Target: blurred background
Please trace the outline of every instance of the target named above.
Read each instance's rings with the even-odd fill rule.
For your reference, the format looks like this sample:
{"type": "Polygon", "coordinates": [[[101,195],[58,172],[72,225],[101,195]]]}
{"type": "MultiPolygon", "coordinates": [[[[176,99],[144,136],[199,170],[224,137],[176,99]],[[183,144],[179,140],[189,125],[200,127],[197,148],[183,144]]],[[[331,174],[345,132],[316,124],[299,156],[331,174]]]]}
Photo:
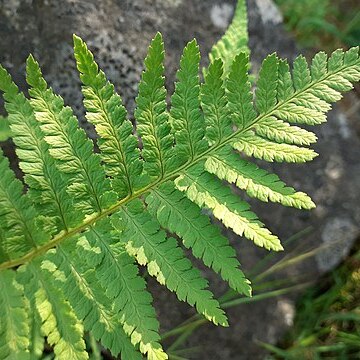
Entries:
{"type": "MultiPolygon", "coordinates": [[[[321,155],[310,164],[282,166],[267,164],[269,170],[273,169],[289,184],[308,193],[316,202],[317,208],[310,212],[250,201],[260,217],[285,243],[285,253],[275,256],[224,230],[237,250],[245,272],[254,284],[254,298],[240,299],[227,291],[226,284],[194,260],[209,280],[213,291],[220,297],[229,314],[230,328],[217,328],[195,317],[192,309],[176,300],[175,296],[159,286],[150,277],[148,280],[162,328],[163,342],[173,359],[360,359],[360,353],[360,128],[360,86],[356,86],[329,114],[329,122],[316,130],[319,140],[314,149],[321,155]]],[[[45,77],[53,88],[64,97],[66,103],[74,108],[81,124],[96,142],[95,130],[85,122],[79,81],[72,50],[72,33],[78,34],[87,42],[100,65],[122,96],[131,117],[134,110],[134,102],[148,44],[157,31],[163,32],[166,48],[167,88],[172,92],[175,74],[182,49],[189,40],[196,37],[200,45],[205,66],[210,48],[222,35],[231,20],[236,0],[86,0],[0,0],[0,62],[10,71],[20,88],[25,91],[25,60],[29,53],[33,53],[43,67],[45,77]]],[[[252,72],[256,75],[262,60],[267,54],[275,52],[291,61],[301,52],[309,59],[319,50],[330,52],[339,47],[346,48],[360,44],[360,2],[355,0],[252,0],[248,2],[252,72]]],[[[0,129],[0,145],[11,160],[13,167],[21,178],[11,140],[3,141],[7,138],[6,129],[0,129]]],[[[43,359],[53,359],[52,351],[48,347],[43,359]]],[[[103,350],[100,358],[111,358],[103,350]]],[[[6,115],[1,102],[0,115],[6,115]]]]}
{"type": "Polygon", "coordinates": [[[293,0],[276,0],[275,2],[278,6],[284,17],[285,27],[294,34],[299,45],[306,48],[315,49],[322,48],[320,49],[332,50],[337,47],[350,46],[355,46],[359,44],[360,30],[360,21],[359,2],[355,0],[322,0],[318,1],[310,0],[297,1],[293,0]]]}

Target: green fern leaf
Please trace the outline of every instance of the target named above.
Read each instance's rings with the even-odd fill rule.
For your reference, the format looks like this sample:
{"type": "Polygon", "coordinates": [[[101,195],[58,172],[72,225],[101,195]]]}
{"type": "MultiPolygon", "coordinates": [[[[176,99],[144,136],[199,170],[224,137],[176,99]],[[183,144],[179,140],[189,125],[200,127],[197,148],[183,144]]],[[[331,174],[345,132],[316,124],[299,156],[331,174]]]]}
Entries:
{"type": "Polygon", "coordinates": [[[207,281],[201,277],[200,272],[192,266],[191,262],[185,257],[181,249],[174,238],[166,238],[165,232],[161,230],[159,225],[144,209],[140,201],[133,201],[128,207],[120,216],[125,225],[125,230],[122,235],[122,239],[126,242],[126,248],[131,255],[136,256],[138,262],[142,265],[147,265],[149,274],[155,277],[160,284],[166,285],[168,289],[175,292],[181,301],[187,301],[190,305],[195,306],[198,312],[216,324],[220,324],[224,326],[228,326],[227,319],[224,313],[220,308],[218,301],[214,299],[212,294],[207,288],[207,281]]]}
{"type": "Polygon", "coordinates": [[[257,115],[252,104],[253,95],[251,91],[251,85],[248,77],[249,61],[248,56],[242,53],[236,56],[231,66],[230,72],[226,82],[226,91],[228,103],[228,110],[231,115],[232,122],[241,129],[245,128],[255,120],[257,115]]]}
{"type": "Polygon", "coordinates": [[[259,78],[257,82],[256,99],[256,107],[260,114],[266,113],[276,105],[277,101],[277,93],[278,71],[278,60],[276,54],[270,55],[264,60],[259,73],[259,78]]]}
{"type": "Polygon", "coordinates": [[[83,85],[82,89],[84,96],[84,104],[87,111],[86,116],[89,122],[93,123],[99,136],[98,144],[101,151],[100,155],[105,167],[106,174],[111,177],[114,190],[118,193],[119,197],[123,198],[130,195],[142,185],[142,178],[139,177],[142,171],[142,164],[140,160],[140,153],[138,147],[138,140],[133,134],[133,127],[131,122],[127,118],[127,113],[120,96],[115,92],[114,87],[111,83],[107,81],[105,74],[99,69],[92,54],[88,49],[85,43],[78,37],[74,35],[74,50],[78,68],[83,85]]]}
{"type": "MultiPolygon", "coordinates": [[[[331,109],[331,105],[324,101],[318,98],[312,94],[308,92],[300,94],[293,100],[294,104],[299,106],[303,108],[306,108],[310,110],[315,110],[322,113],[326,113],[331,109]]],[[[323,122],[323,118],[321,118],[321,121],[316,122],[319,123],[323,122]]],[[[302,122],[306,123],[306,120],[302,122]]],[[[317,115],[318,117],[318,112],[317,115]]]]}
{"type": "Polygon", "coordinates": [[[73,310],[65,299],[60,289],[52,285],[51,281],[50,274],[42,270],[41,261],[35,261],[31,264],[20,268],[19,273],[19,278],[25,289],[25,293],[30,302],[34,301],[38,313],[42,322],[41,329],[47,338],[48,343],[54,346],[54,352],[57,359],[62,360],[68,359],[81,360],[85,360],[89,358],[85,350],[85,343],[83,339],[83,327],[75,315],[73,310]]]}
{"type": "Polygon", "coordinates": [[[265,160],[271,162],[275,161],[280,162],[301,163],[313,160],[318,154],[311,149],[306,148],[302,148],[284,143],[280,144],[276,142],[272,142],[257,135],[251,131],[247,131],[233,141],[233,148],[244,153],[249,156],[253,156],[256,158],[265,160]]]}
{"type": "Polygon", "coordinates": [[[327,68],[327,62],[328,58],[326,53],[324,52],[320,52],[316,54],[312,60],[311,67],[311,78],[314,80],[318,80],[322,78],[324,76],[326,76],[327,68]]]}
{"type": "Polygon", "coordinates": [[[148,174],[156,178],[161,178],[168,172],[176,168],[176,163],[173,159],[173,138],[169,121],[169,116],[166,109],[166,92],[164,84],[164,46],[161,34],[157,33],[150,45],[148,54],[145,60],[145,70],[142,75],[142,79],[139,85],[139,94],[136,100],[137,107],[135,111],[135,117],[137,121],[137,129],[141,137],[143,146],[142,155],[145,161],[144,166],[148,174]]]}
{"type": "Polygon", "coordinates": [[[306,107],[309,106],[305,102],[303,106],[298,104],[290,103],[286,103],[286,105],[279,106],[277,110],[274,111],[274,115],[283,120],[293,123],[311,125],[317,125],[326,122],[326,117],[323,112],[306,107]]]}
{"type": "Polygon", "coordinates": [[[176,144],[175,149],[176,155],[182,163],[190,161],[207,149],[207,144],[204,138],[205,130],[203,116],[200,110],[200,97],[199,74],[200,52],[196,40],[187,43],[180,61],[180,69],[177,73],[177,78],[178,82],[175,85],[175,91],[171,98],[171,114],[172,126],[175,133],[176,144]]]}
{"type": "Polygon", "coordinates": [[[223,36],[212,48],[209,57],[211,62],[217,59],[221,59],[224,64],[224,69],[225,76],[229,71],[230,67],[236,55],[243,53],[250,54],[250,50],[248,46],[248,39],[247,22],[248,24],[246,1],[244,0],[239,0],[237,4],[232,22],[223,36]]]}
{"type": "Polygon", "coordinates": [[[5,241],[6,243],[6,233],[4,229],[2,229],[6,226],[2,225],[0,228],[0,263],[6,262],[10,260],[7,249],[6,248],[5,241]]]}
{"type": "Polygon", "coordinates": [[[280,59],[278,65],[278,69],[277,90],[277,99],[279,102],[282,101],[286,101],[289,97],[293,95],[295,91],[293,85],[292,77],[291,75],[289,66],[287,60],[280,59]]]}
{"type": "Polygon", "coordinates": [[[98,283],[93,270],[90,270],[84,266],[82,259],[74,252],[76,249],[73,243],[69,242],[64,244],[54,252],[49,253],[43,268],[53,275],[58,286],[61,286],[77,317],[83,321],[84,328],[92,333],[97,340],[101,340],[102,344],[110,350],[114,356],[117,356],[120,352],[125,359],[134,360],[142,359],[140,355],[131,344],[130,340],[125,333],[114,311],[110,300],[104,295],[105,291],[98,283]]]}
{"type": "Polygon", "coordinates": [[[0,148],[0,217],[1,235],[3,239],[1,243],[1,255],[8,260],[17,258],[45,243],[49,240],[49,236],[36,226],[35,219],[37,214],[28,197],[23,195],[23,187],[20,181],[16,179],[12,170],[10,170],[8,160],[4,156],[0,148]]]}
{"type": "Polygon", "coordinates": [[[29,326],[30,332],[29,343],[30,341],[29,347],[30,359],[38,359],[42,356],[44,349],[45,344],[45,340],[41,331],[41,319],[36,307],[36,301],[34,297],[32,299],[28,300],[29,304],[29,314],[28,312],[29,320],[29,326]]]}
{"type": "Polygon", "coordinates": [[[28,348],[29,344],[29,338],[30,334],[27,319],[27,310],[25,301],[23,297],[21,286],[15,281],[15,271],[11,270],[6,270],[1,272],[0,273],[0,306],[1,310],[0,315],[0,358],[3,359],[13,360],[22,359],[30,359],[28,348]]]}
{"type": "Polygon", "coordinates": [[[0,116],[0,142],[3,142],[7,140],[11,137],[11,132],[8,121],[6,117],[0,116]]]}
{"type": "Polygon", "coordinates": [[[148,205],[148,209],[151,214],[156,216],[161,226],[167,229],[181,237],[185,246],[192,249],[193,255],[197,258],[202,259],[205,265],[213,268],[213,270],[221,274],[222,278],[237,292],[250,296],[251,292],[250,282],[245,277],[243,273],[239,268],[240,265],[236,258],[235,252],[225,237],[221,235],[219,229],[211,224],[207,216],[201,214],[200,208],[183,196],[181,192],[177,191],[171,183],[166,183],[158,189],[153,191],[147,196],[146,201],[148,205]]]}
{"type": "Polygon", "coordinates": [[[230,228],[237,234],[241,236],[243,235],[259,246],[278,251],[283,249],[278,238],[263,226],[254,213],[250,211],[250,207],[245,201],[241,201],[233,194],[229,188],[225,187],[215,178],[203,170],[202,163],[188,170],[185,174],[178,177],[175,181],[177,188],[181,191],[185,192],[188,198],[200,207],[204,206],[212,211],[214,216],[221,221],[226,227],[230,228]]]}
{"type": "Polygon", "coordinates": [[[44,335],[53,347],[56,358],[86,358],[84,330],[116,356],[132,360],[146,355],[148,359],[165,360],[167,356],[159,343],[159,327],[149,294],[134,262],[147,266],[149,273],[181,299],[196,307],[197,311],[216,324],[227,326],[226,316],[207,287],[208,283],[186,257],[175,239],[167,236],[166,231],[174,233],[193,254],[218,273],[239,293],[251,295],[251,288],[227,240],[201,211],[207,209],[228,228],[267,249],[278,251],[283,249],[279,239],[268,230],[251,210],[249,204],[233,193],[228,185],[233,184],[250,196],[266,202],[270,201],[298,208],[310,209],[315,206],[309,196],[286,185],[278,177],[263,170],[244,157],[252,156],[267,161],[308,162],[317,155],[309,146],[317,140],[313,133],[290,123],[315,125],[324,123],[332,102],[336,101],[360,79],[359,48],[335,51],[329,58],[323,52],[316,55],[309,66],[303,56],[296,58],[293,69],[274,54],[264,59],[254,91],[249,79],[249,59],[246,51],[238,55],[244,36],[235,39],[235,32],[242,33],[244,29],[236,29],[244,20],[244,1],[240,1],[230,30],[215,48],[204,82],[200,84],[199,70],[200,54],[195,40],[186,45],[182,58],[168,115],[164,82],[164,47],[161,35],[157,34],[150,46],[137,98],[136,129],[129,121],[121,100],[81,39],[74,37],[77,64],[83,85],[87,117],[95,126],[98,136],[99,154],[95,153],[93,143],[79,127],[73,112],[47,85],[35,60],[31,56],[27,62],[27,80],[31,88],[29,100],[20,92],[4,68],[0,67],[0,89],[4,94],[6,111],[26,187],[14,176],[7,159],[0,153],[0,262],[1,291],[0,333],[7,340],[0,342],[0,358],[36,357],[42,352],[44,335]],[[11,335],[19,341],[7,343],[11,335]],[[12,269],[18,269],[15,281],[12,269]]]}
{"type": "Polygon", "coordinates": [[[302,55],[301,55],[296,58],[294,62],[293,75],[293,81],[294,87],[296,91],[300,91],[307,87],[307,86],[311,84],[311,77],[310,70],[307,63],[306,58],[302,55]]]}
{"type": "Polygon", "coordinates": [[[47,89],[47,83],[43,78],[38,64],[31,55],[27,61],[27,82],[32,88],[28,91],[32,97],[32,106],[34,107],[36,119],[42,124],[41,128],[45,135],[45,139],[50,147],[50,153],[58,162],[59,170],[71,176],[71,184],[68,188],[68,192],[76,197],[77,201],[76,206],[86,213],[99,212],[108,207],[116,201],[116,196],[111,190],[110,184],[109,180],[105,178],[105,173],[101,168],[99,156],[93,153],[93,145],[86,135],[84,131],[78,127],[78,122],[69,107],[64,107],[63,99],[53,93],[52,89],[47,89]]]}
{"type": "Polygon", "coordinates": [[[240,189],[245,190],[249,196],[253,197],[266,202],[271,201],[280,203],[286,206],[290,206],[298,208],[310,209],[316,206],[305,193],[297,192],[292,188],[285,185],[275,174],[271,174],[252,163],[242,159],[231,151],[231,148],[224,151],[207,159],[205,165],[205,169],[209,172],[216,175],[221,180],[225,180],[236,185],[240,189]]]}
{"type": "Polygon", "coordinates": [[[127,253],[123,245],[118,242],[118,236],[112,234],[113,228],[108,221],[103,221],[90,229],[88,233],[77,242],[84,251],[84,256],[91,267],[96,268],[95,274],[100,283],[106,290],[107,295],[114,303],[114,309],[119,315],[125,331],[131,338],[133,345],[140,343],[140,349],[142,353],[147,354],[149,358],[166,358],[159,343],[160,337],[158,333],[159,329],[159,324],[155,316],[155,311],[151,304],[152,300],[151,296],[145,289],[145,282],[143,278],[138,275],[138,268],[133,264],[133,260],[127,253]]]}
{"type": "MultiPolygon", "coordinates": [[[[82,216],[71,209],[71,201],[66,192],[66,183],[63,178],[61,173],[56,169],[54,162],[48,151],[48,147],[43,138],[42,133],[35,119],[33,110],[29,102],[21,92],[20,94],[16,85],[15,85],[7,71],[0,64],[0,90],[4,91],[5,106],[8,112],[8,118],[10,125],[13,140],[16,146],[16,152],[20,161],[19,165],[21,169],[25,174],[25,181],[29,187],[29,196],[34,203],[39,216],[38,219],[44,229],[51,234],[76,225],[81,221],[82,216]]],[[[45,235],[43,242],[47,241],[45,235]]]]}
{"type": "Polygon", "coordinates": [[[316,142],[317,138],[315,134],[299,127],[295,126],[290,126],[290,124],[281,120],[280,120],[273,116],[269,116],[261,119],[254,127],[255,133],[263,138],[266,138],[272,141],[274,141],[280,144],[283,143],[298,145],[309,145],[316,142]]]}
{"type": "Polygon", "coordinates": [[[206,126],[206,131],[205,135],[210,146],[221,142],[232,133],[230,117],[230,112],[227,111],[227,102],[223,78],[223,64],[221,59],[218,59],[209,65],[208,71],[205,77],[205,81],[201,88],[201,105],[204,115],[206,126]]]}

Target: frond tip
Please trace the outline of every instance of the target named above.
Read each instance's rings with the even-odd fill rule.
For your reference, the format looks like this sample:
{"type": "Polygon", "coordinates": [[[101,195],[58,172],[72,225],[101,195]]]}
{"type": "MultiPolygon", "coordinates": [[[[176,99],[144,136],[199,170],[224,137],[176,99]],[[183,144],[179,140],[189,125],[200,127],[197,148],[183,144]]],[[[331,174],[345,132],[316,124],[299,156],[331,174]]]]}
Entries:
{"type": "Polygon", "coordinates": [[[247,54],[251,53],[248,44],[248,24],[246,0],[238,0],[232,21],[226,32],[220,40],[213,46],[209,55],[210,62],[213,62],[217,59],[221,59],[224,63],[225,76],[228,72],[229,68],[235,57],[237,55],[242,52],[247,54]]]}
{"type": "Polygon", "coordinates": [[[27,61],[27,77],[30,99],[20,92],[7,71],[0,64],[0,89],[3,93],[7,115],[6,122],[0,116],[0,141],[5,139],[4,132],[13,139],[26,186],[15,176],[0,149],[0,358],[38,359],[43,350],[45,335],[57,359],[88,359],[85,331],[115,355],[127,360],[139,360],[143,355],[152,360],[164,360],[168,358],[160,343],[159,324],[145,280],[139,273],[137,264],[146,266],[150,275],[216,325],[228,326],[227,315],[208,287],[208,282],[186,256],[179,241],[207,266],[215,271],[240,295],[251,296],[251,284],[241,269],[235,250],[212,222],[209,214],[235,233],[268,250],[283,251],[280,239],[261,222],[248,203],[232,191],[232,186],[263,202],[272,202],[299,209],[313,209],[315,205],[309,196],[285,184],[276,174],[272,174],[251,161],[250,157],[271,162],[302,163],[313,160],[317,155],[310,147],[317,139],[314,133],[300,127],[324,123],[332,102],[336,101],[360,79],[359,48],[335,51],[329,58],[325,53],[316,54],[310,67],[304,57],[296,58],[292,71],[286,61],[272,54],[263,61],[254,92],[248,74],[250,66],[247,45],[245,2],[240,0],[228,32],[213,49],[203,84],[199,76],[200,50],[195,40],[188,43],[181,58],[174,94],[168,96],[165,86],[164,69],[165,52],[162,36],[158,33],[150,44],[136,100],[135,125],[130,120],[119,96],[98,65],[84,41],[74,35],[75,57],[81,80],[87,119],[96,126],[98,151],[94,151],[94,144],[80,127],[73,112],[46,82],[37,61],[30,55],[27,61]]]}

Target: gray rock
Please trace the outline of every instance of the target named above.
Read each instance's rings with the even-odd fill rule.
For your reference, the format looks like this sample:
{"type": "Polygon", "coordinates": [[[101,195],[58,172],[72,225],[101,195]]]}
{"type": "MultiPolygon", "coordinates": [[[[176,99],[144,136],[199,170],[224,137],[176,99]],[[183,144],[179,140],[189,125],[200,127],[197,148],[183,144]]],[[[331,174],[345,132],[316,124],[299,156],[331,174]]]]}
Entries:
{"type": "Polygon", "coordinates": [[[317,254],[316,259],[319,269],[324,272],[332,270],[335,267],[344,259],[349,252],[358,233],[358,227],[356,226],[351,218],[342,216],[328,219],[322,229],[321,238],[324,244],[322,246],[322,251],[317,254]]]}
{"type": "Polygon", "coordinates": [[[269,22],[275,25],[276,25],[280,24],[283,20],[282,16],[279,10],[274,3],[270,0],[255,0],[256,4],[260,13],[261,18],[264,24],[269,22]]]}
{"type": "Polygon", "coordinates": [[[221,5],[216,4],[211,8],[210,15],[213,24],[217,27],[225,31],[227,28],[231,20],[234,10],[233,6],[227,3],[223,3],[225,4],[219,4],[221,5]]]}
{"type": "MultiPolygon", "coordinates": [[[[206,55],[215,41],[221,36],[236,1],[206,0],[197,1],[185,0],[62,0],[0,0],[0,62],[9,69],[21,89],[25,89],[24,66],[27,55],[32,52],[42,65],[45,76],[51,86],[64,97],[66,103],[73,107],[90,136],[95,137],[94,129],[84,121],[79,80],[72,52],[72,34],[76,33],[86,41],[94,52],[97,60],[121,94],[130,113],[134,111],[134,102],[148,44],[157,30],[164,34],[167,54],[166,65],[168,90],[172,91],[174,78],[181,52],[186,42],[196,37],[200,44],[204,66],[207,62],[206,55]]],[[[314,149],[321,155],[308,165],[262,165],[277,172],[288,183],[310,194],[319,206],[312,212],[300,211],[271,204],[262,204],[251,200],[255,210],[271,230],[285,239],[310,225],[314,227],[311,234],[286,247],[285,254],[296,255],[305,248],[318,246],[332,237],[344,238],[343,248],[349,249],[352,243],[359,233],[360,213],[359,195],[360,191],[360,143],[352,126],[341,113],[334,109],[329,116],[329,123],[316,130],[320,140],[314,149]]],[[[274,299],[236,308],[229,309],[230,329],[216,328],[210,324],[195,332],[186,345],[201,346],[201,351],[192,358],[197,359],[260,359],[265,353],[254,340],[275,343],[291,324],[293,313],[292,301],[295,296],[284,296],[279,299],[274,299]]],[[[267,54],[277,51],[280,56],[293,60],[298,53],[295,43],[283,30],[280,14],[270,0],[258,0],[249,4],[250,38],[254,73],[258,70],[262,60],[267,54]]],[[[179,303],[173,295],[150,280],[149,285],[155,296],[155,302],[163,330],[169,330],[194,313],[185,303],[179,303]]],[[[249,241],[226,232],[237,250],[245,271],[249,272],[268,252],[254,247],[249,241]]],[[[324,268],[322,264],[318,269],[315,259],[275,274],[274,278],[292,278],[306,274],[316,278],[324,268]]],[[[227,290],[225,284],[199,263],[217,295],[227,290]]],[[[330,251],[329,267],[333,266],[345,253],[330,251]]]]}

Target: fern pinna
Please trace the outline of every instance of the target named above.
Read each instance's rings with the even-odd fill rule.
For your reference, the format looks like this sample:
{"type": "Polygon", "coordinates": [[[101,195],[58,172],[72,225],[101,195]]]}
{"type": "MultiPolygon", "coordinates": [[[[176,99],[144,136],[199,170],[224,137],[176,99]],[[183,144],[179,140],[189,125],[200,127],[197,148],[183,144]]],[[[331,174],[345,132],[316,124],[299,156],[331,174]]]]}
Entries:
{"type": "Polygon", "coordinates": [[[46,83],[36,60],[31,55],[27,61],[27,81],[29,85],[29,100],[20,92],[5,69],[0,66],[0,88],[4,95],[10,130],[2,117],[2,128],[11,134],[24,178],[24,185],[14,174],[6,157],[0,151],[0,359],[35,359],[41,357],[45,340],[52,346],[57,359],[89,359],[84,334],[90,334],[114,355],[126,359],[168,359],[160,343],[159,325],[144,278],[139,275],[137,264],[147,266],[148,273],[215,324],[229,326],[226,315],[208,288],[208,283],[185,255],[179,242],[221,276],[238,293],[251,297],[251,286],[240,268],[234,249],[201,209],[207,209],[228,228],[267,249],[277,251],[283,249],[278,237],[270,232],[251,210],[249,204],[235,195],[226,182],[243,190],[251,197],[301,209],[310,209],[315,206],[310,197],[287,186],[276,175],[267,172],[251,161],[250,157],[270,161],[297,163],[311,161],[317,154],[308,147],[317,140],[315,134],[292,124],[316,125],[325,122],[330,103],[340,100],[342,91],[348,91],[360,77],[359,49],[337,50],[329,58],[322,51],[314,57],[309,67],[304,57],[298,56],[291,71],[287,62],[272,54],[264,60],[253,93],[249,78],[249,52],[246,47],[244,2],[240,0],[233,24],[211,53],[209,67],[204,70],[204,82],[200,81],[199,71],[200,53],[195,39],[187,44],[182,55],[171,105],[167,104],[164,75],[164,47],[161,35],[157,34],[150,45],[136,100],[135,129],[114,87],[99,68],[85,43],[74,35],[75,56],[81,79],[87,118],[96,128],[99,152],[95,154],[92,142],[80,128],[72,111],[46,83]]]}

